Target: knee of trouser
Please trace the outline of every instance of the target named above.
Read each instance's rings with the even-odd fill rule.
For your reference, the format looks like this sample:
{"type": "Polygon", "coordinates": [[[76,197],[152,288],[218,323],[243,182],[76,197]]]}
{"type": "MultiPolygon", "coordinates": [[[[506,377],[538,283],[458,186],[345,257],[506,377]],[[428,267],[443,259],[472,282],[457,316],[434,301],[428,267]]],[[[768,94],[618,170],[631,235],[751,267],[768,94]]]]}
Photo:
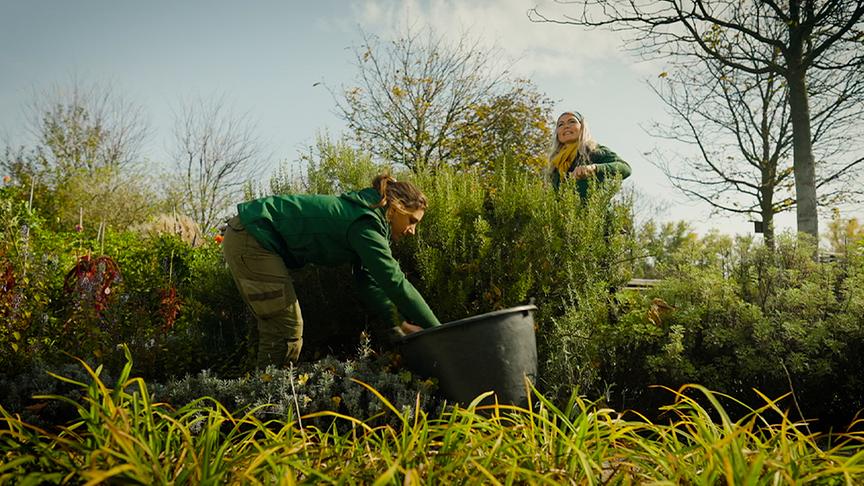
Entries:
{"type": "Polygon", "coordinates": [[[243,278],[238,279],[242,290],[253,312],[258,319],[269,320],[279,317],[289,311],[289,306],[288,297],[285,284],[281,282],[263,282],[243,278]]]}
{"type": "Polygon", "coordinates": [[[283,320],[291,326],[299,326],[302,330],[302,316],[300,306],[292,285],[290,281],[276,282],[268,282],[239,278],[238,282],[242,292],[256,317],[260,320],[283,320]]]}
{"type": "Polygon", "coordinates": [[[258,319],[258,328],[260,339],[269,341],[302,340],[303,334],[303,321],[296,312],[289,308],[285,312],[281,312],[266,319],[258,319]]]}

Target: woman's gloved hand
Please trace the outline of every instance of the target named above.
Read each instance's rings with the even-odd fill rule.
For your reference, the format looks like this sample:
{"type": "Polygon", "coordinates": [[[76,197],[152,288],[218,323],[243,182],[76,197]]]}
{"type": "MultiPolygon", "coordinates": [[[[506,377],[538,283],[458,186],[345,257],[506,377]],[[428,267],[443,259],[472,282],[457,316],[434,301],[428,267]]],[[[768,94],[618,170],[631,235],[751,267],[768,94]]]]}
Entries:
{"type": "Polygon", "coordinates": [[[415,332],[421,331],[422,329],[421,327],[410,323],[408,321],[404,321],[399,327],[401,331],[405,334],[411,334],[415,332]]]}

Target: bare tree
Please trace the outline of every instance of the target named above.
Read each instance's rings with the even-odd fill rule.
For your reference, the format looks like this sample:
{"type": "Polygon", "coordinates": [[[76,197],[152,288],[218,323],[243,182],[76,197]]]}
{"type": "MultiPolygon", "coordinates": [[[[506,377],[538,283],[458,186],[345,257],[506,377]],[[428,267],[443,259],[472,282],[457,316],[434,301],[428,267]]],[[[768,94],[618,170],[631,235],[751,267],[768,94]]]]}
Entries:
{"type": "Polygon", "coordinates": [[[173,190],[180,210],[191,217],[205,231],[215,225],[218,218],[242,197],[244,184],[260,175],[264,163],[259,141],[255,134],[255,128],[246,115],[237,114],[226,108],[224,100],[207,101],[200,99],[184,105],[175,120],[175,153],[173,159],[178,177],[173,190]]]}
{"type": "MultiPolygon", "coordinates": [[[[756,217],[762,222],[766,243],[773,247],[774,235],[773,215],[795,207],[793,172],[791,157],[793,143],[787,84],[776,73],[752,74],[730,68],[719,62],[707,60],[698,66],[663,74],[660,81],[651,86],[665,103],[674,120],[673,124],[655,124],[653,135],[695,146],[695,155],[673,155],[671,164],[669,155],[655,151],[653,163],[663,170],[673,185],[692,198],[703,201],[717,210],[756,217]]],[[[811,82],[814,121],[813,144],[819,167],[816,182],[820,190],[820,202],[824,205],[853,201],[861,192],[852,185],[861,180],[853,170],[864,158],[848,157],[851,144],[837,135],[861,132],[860,125],[850,113],[855,111],[864,88],[864,79],[847,78],[833,85],[829,94],[811,82]]]]}
{"type": "Polygon", "coordinates": [[[532,20],[620,30],[634,34],[627,45],[647,56],[669,56],[680,59],[714,60],[732,69],[755,75],[776,74],[788,85],[789,115],[791,119],[793,159],[798,230],[818,238],[818,227],[816,161],[813,151],[813,130],[808,74],[818,70],[832,73],[839,79],[845,76],[861,77],[864,51],[861,47],[864,0],[790,0],[786,2],[771,0],[591,0],[578,3],[577,14],[551,19],[534,8],[528,12],[532,20]]]}
{"type": "Polygon", "coordinates": [[[462,127],[461,123],[474,115],[473,108],[488,102],[505,84],[507,70],[499,66],[500,53],[495,49],[482,48],[478,40],[462,37],[454,44],[449,44],[429,31],[424,32],[410,31],[397,39],[384,45],[375,37],[363,33],[363,44],[355,49],[358,85],[346,89],[341,93],[333,93],[339,112],[363,147],[375,155],[406,166],[413,170],[432,168],[449,160],[454,146],[445,142],[462,127]]]}
{"type": "Polygon", "coordinates": [[[24,124],[32,139],[14,150],[8,145],[0,161],[0,166],[31,190],[28,201],[44,213],[51,224],[68,230],[83,217],[86,221],[85,227],[96,228],[102,223],[123,228],[147,218],[154,205],[152,186],[143,166],[139,150],[150,132],[141,107],[118,95],[110,85],[97,83],[87,84],[74,79],[67,86],[55,85],[47,89],[34,91],[32,100],[25,105],[24,124]]]}
{"type": "Polygon", "coordinates": [[[27,129],[35,139],[38,159],[43,168],[54,172],[58,179],[77,170],[92,172],[103,168],[129,170],[139,163],[141,145],[149,134],[149,128],[145,120],[142,107],[118,96],[111,85],[97,83],[85,85],[74,79],[68,87],[56,85],[46,90],[34,93],[33,100],[27,108],[27,129]]]}

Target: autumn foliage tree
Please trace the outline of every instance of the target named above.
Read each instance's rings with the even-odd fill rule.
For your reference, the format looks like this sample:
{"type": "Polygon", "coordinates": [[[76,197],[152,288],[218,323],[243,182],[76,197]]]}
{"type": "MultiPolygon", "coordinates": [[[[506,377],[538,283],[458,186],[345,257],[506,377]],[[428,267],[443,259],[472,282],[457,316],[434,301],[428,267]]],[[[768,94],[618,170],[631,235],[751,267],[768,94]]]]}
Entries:
{"type": "Polygon", "coordinates": [[[466,167],[478,167],[484,170],[491,170],[496,161],[508,160],[517,165],[540,172],[546,164],[546,154],[552,134],[550,122],[552,117],[552,100],[538,90],[530,80],[520,79],[514,82],[510,90],[494,97],[483,103],[472,107],[470,115],[458,124],[453,137],[445,141],[454,163],[466,167]]]}
{"type": "Polygon", "coordinates": [[[501,155],[511,155],[523,161],[545,151],[545,139],[548,135],[549,100],[528,81],[510,79],[506,68],[500,62],[501,54],[497,49],[485,47],[477,40],[466,36],[451,44],[430,31],[408,31],[395,40],[383,42],[375,36],[364,35],[362,44],[355,49],[356,83],[334,94],[340,116],[344,119],[361,147],[381,159],[403,165],[416,172],[448,165],[481,165],[501,155]]]}
{"type": "Polygon", "coordinates": [[[832,252],[838,254],[847,254],[858,245],[859,247],[864,241],[864,225],[856,218],[843,218],[838,208],[835,208],[832,212],[832,217],[827,226],[826,236],[832,252]]]}

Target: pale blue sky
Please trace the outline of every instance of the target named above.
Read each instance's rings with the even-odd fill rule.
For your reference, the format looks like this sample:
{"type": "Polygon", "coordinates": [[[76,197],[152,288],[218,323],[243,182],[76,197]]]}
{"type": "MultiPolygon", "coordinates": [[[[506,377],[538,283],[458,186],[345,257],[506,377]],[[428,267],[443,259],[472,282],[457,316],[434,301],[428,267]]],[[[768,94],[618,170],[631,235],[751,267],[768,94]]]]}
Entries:
{"type": "Polygon", "coordinates": [[[332,1],[302,2],[259,2],[213,1],[147,2],[90,0],[72,1],[4,1],[0,18],[0,71],[0,127],[14,137],[22,118],[21,105],[31,98],[33,90],[68,83],[73,76],[85,82],[110,82],[117,93],[143,106],[155,133],[146,153],[157,160],[166,156],[164,149],[173,124],[173,110],[177,110],[184,99],[199,96],[224,96],[229,104],[256,122],[261,136],[276,158],[293,158],[298,147],[312,139],[317,128],[336,127],[337,119],[331,114],[332,98],[324,88],[312,86],[317,81],[344,78],[349,38],[321,21],[344,2],[332,1]]]}
{"type": "MultiPolygon", "coordinates": [[[[727,233],[748,232],[752,227],[742,218],[709,217],[707,207],[686,202],[642,156],[658,143],[640,128],[664,117],[660,104],[645,82],[663,68],[642,63],[620,50],[618,38],[603,32],[583,32],[574,27],[530,23],[525,11],[548,0],[490,0],[236,1],[0,0],[0,142],[24,143],[23,108],[35,91],[66,84],[74,77],[86,82],[110,82],[118,94],[143,106],[153,134],[142,152],[155,163],[167,160],[174,110],[191,97],[222,96],[235,111],[246,113],[256,124],[273,169],[280,160],[297,160],[298,152],[313,142],[317,132],[325,130],[337,136],[342,128],[332,96],[323,85],[335,88],[350,84],[354,76],[351,47],[360,42],[359,28],[387,39],[400,25],[428,26],[451,38],[468,32],[496,44],[515,60],[513,73],[530,79],[556,102],[556,110],[578,109],[588,118],[594,137],[630,162],[635,173],[627,182],[652,199],[668,203],[662,219],[691,221],[701,233],[713,227],[727,233]]],[[[794,214],[780,217],[781,229],[794,224],[794,214]]]]}

